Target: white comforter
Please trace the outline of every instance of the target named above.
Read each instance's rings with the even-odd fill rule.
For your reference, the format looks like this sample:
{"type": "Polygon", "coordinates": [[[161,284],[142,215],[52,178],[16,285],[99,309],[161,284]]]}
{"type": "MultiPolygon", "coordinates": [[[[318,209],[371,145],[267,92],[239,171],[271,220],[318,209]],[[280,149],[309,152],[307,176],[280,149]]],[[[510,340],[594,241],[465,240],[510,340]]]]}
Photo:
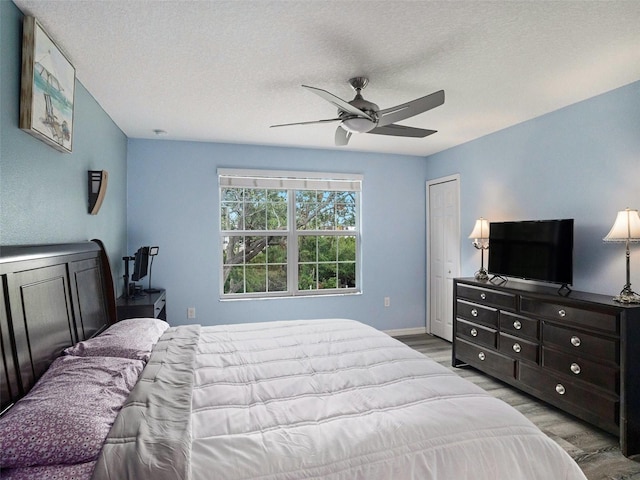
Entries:
{"type": "Polygon", "coordinates": [[[94,474],[94,480],[155,479],[346,479],[408,479],[541,480],[586,479],[571,457],[516,410],[419,353],[375,329],[351,320],[317,320],[231,325],[199,328],[195,326],[172,328],[162,337],[139,383],[115,422],[94,474]]]}

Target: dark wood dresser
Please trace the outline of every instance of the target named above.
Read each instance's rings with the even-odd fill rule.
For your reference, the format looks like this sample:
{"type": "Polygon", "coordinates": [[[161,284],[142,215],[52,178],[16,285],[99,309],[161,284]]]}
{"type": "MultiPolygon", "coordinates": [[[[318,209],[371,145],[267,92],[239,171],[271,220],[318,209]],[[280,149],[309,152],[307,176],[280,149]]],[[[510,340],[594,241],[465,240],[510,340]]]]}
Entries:
{"type": "Polygon", "coordinates": [[[542,286],[510,280],[500,285],[468,278],[454,279],[454,310],[452,363],[455,367],[467,364],[620,437],[621,451],[627,456],[640,453],[640,305],[627,306],[614,302],[610,296],[574,291],[559,291],[554,287],[542,286]]]}

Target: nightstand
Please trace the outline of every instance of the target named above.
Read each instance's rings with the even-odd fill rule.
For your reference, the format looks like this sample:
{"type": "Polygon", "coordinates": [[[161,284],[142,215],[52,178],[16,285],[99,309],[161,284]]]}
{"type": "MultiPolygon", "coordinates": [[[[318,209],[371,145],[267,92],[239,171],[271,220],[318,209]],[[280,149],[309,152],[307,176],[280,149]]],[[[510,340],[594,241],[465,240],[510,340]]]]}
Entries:
{"type": "Polygon", "coordinates": [[[120,296],[117,300],[117,315],[118,321],[130,318],[156,318],[166,321],[166,290],[161,290],[158,292],[150,293],[142,292],[134,296],[128,298],[120,296]]]}

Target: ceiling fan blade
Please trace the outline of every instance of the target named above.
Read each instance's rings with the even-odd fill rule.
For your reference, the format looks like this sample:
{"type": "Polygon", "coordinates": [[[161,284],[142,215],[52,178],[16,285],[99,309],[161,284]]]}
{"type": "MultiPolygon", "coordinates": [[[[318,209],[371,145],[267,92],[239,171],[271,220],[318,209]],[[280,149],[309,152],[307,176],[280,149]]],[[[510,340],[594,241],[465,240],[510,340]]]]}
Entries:
{"type": "Polygon", "coordinates": [[[443,104],[445,99],[444,89],[431,94],[397,106],[378,111],[378,125],[383,126],[391,124],[419,114],[439,106],[443,104]]]}
{"type": "Polygon", "coordinates": [[[338,146],[346,146],[352,134],[352,133],[347,131],[340,126],[337,127],[335,134],[335,145],[338,146]]]}
{"type": "Polygon", "coordinates": [[[353,106],[347,102],[334,95],[327,91],[318,88],[312,87],[306,85],[302,85],[303,88],[305,88],[331,103],[338,108],[338,109],[360,117],[366,118],[372,121],[376,121],[372,117],[363,111],[353,106]]]}
{"type": "Polygon", "coordinates": [[[433,130],[423,129],[413,127],[409,127],[400,125],[390,124],[392,125],[379,126],[365,133],[385,135],[409,137],[419,138],[423,138],[429,135],[436,133],[437,131],[433,130]]]}
{"type": "Polygon", "coordinates": [[[301,122],[282,124],[271,125],[270,128],[287,126],[302,125],[314,124],[327,123],[343,120],[342,118],[335,118],[333,119],[329,119],[313,121],[301,122]]]}

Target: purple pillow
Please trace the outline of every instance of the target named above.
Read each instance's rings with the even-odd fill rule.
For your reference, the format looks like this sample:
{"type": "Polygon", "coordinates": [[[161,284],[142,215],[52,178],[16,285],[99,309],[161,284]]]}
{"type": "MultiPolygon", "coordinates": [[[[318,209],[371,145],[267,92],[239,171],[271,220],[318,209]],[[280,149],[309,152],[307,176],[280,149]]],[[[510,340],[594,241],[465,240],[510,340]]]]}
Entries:
{"type": "Polygon", "coordinates": [[[166,322],[153,318],[135,318],[121,321],[111,326],[101,334],[88,340],[82,341],[64,350],[65,355],[86,356],[99,356],[129,358],[147,361],[154,346],[160,337],[169,326],[166,322]]]}
{"type": "Polygon", "coordinates": [[[0,464],[4,468],[14,468],[38,465],[74,464],[95,460],[118,413],[135,384],[145,365],[139,360],[105,357],[88,357],[62,356],[57,358],[29,393],[15,404],[0,420],[0,464]]]}

